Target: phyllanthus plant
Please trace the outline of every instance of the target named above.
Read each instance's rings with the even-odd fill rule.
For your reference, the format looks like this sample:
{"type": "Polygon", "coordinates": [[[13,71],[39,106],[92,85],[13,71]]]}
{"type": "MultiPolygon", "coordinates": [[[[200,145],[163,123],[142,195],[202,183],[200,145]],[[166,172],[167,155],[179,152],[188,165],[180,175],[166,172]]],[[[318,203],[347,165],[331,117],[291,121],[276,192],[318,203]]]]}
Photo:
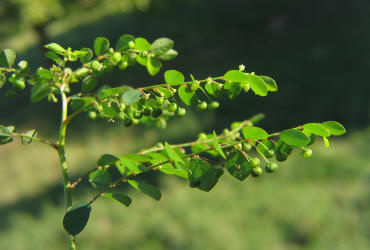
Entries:
{"type": "Polygon", "coordinates": [[[50,102],[61,102],[59,139],[55,142],[50,142],[39,137],[34,129],[21,133],[17,132],[14,126],[0,124],[0,144],[10,143],[16,136],[21,139],[22,144],[28,144],[34,141],[45,144],[56,150],[59,156],[64,188],[66,211],[63,220],[63,225],[69,236],[69,249],[76,249],[75,236],[81,232],[87,224],[93,203],[103,196],[127,206],[131,205],[131,198],[117,189],[123,183],[159,201],[161,193],[156,187],[140,180],[140,174],[150,171],[158,171],[166,175],[175,175],[188,180],[189,186],[205,191],[210,191],[226,170],[230,175],[241,181],[245,180],[248,176],[259,177],[265,172],[270,173],[278,169],[277,162],[285,161],[296,147],[301,150],[303,159],[311,157],[312,151],[309,146],[314,143],[316,137],[322,137],[325,144],[329,148],[329,136],[343,135],[346,131],[342,125],[334,121],[304,124],[279,132],[269,133],[255,125],[264,117],[261,113],[247,120],[234,122],[221,133],[200,133],[197,140],[181,144],[157,143],[154,147],[135,153],[119,156],[105,154],[100,157],[95,168],[74,181],[70,179],[68,166],[65,155],[65,141],[67,128],[74,118],[84,112],[92,119],[122,121],[125,126],[135,125],[140,123],[164,128],[168,119],[187,115],[184,106],[197,106],[199,110],[216,109],[220,106],[217,99],[226,96],[232,99],[242,93],[251,92],[261,97],[278,90],[275,82],[271,77],[246,72],[243,64],[236,70],[231,70],[220,76],[198,80],[192,74],[187,82],[181,72],[174,70],[164,72],[164,83],[136,88],[129,86],[112,87],[99,85],[99,78],[110,72],[116,67],[123,70],[136,64],[144,65],[151,76],[158,74],[162,66],[162,62],[175,58],[178,54],[173,48],[174,42],[167,38],[160,38],[151,43],[143,38],[125,34],[120,37],[113,50],[108,39],[101,37],[95,39],[93,49],[85,48],[78,50],[66,49],[54,42],[45,46],[48,50],[45,55],[55,63],[49,68],[39,67],[35,73],[31,71],[26,61],[22,60],[15,65],[16,53],[10,49],[3,50],[0,55],[0,88],[8,88],[4,95],[10,98],[16,95],[18,91],[24,90],[27,84],[31,86],[30,101],[36,103],[46,99],[50,102]],[[84,203],[72,204],[72,193],[83,179],[88,179],[97,194],[84,203]],[[70,69],[71,62],[79,67],[70,69]]]}

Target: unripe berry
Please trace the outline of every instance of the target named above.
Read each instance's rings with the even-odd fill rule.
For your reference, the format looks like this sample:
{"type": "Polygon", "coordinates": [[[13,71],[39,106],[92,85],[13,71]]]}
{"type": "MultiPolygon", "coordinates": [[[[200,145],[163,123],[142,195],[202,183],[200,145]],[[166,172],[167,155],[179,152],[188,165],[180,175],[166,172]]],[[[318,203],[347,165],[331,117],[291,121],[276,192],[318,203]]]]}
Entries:
{"type": "Polygon", "coordinates": [[[194,92],[199,88],[199,84],[195,83],[194,83],[190,86],[190,90],[193,92],[194,92]]]}
{"type": "Polygon", "coordinates": [[[165,99],[163,98],[165,97],[160,96],[162,97],[156,97],[156,102],[157,100],[158,105],[162,105],[163,104],[165,99]]]}
{"type": "Polygon", "coordinates": [[[101,66],[101,65],[97,60],[93,60],[92,62],[91,60],[90,67],[95,71],[99,71],[101,66]]]}
{"type": "Polygon", "coordinates": [[[252,177],[257,177],[261,175],[262,175],[263,171],[261,167],[256,167],[252,169],[251,172],[252,177]]]}
{"type": "Polygon", "coordinates": [[[265,168],[266,172],[270,173],[276,171],[278,169],[278,165],[276,163],[272,162],[268,162],[265,168]]]}
{"type": "Polygon", "coordinates": [[[186,115],[186,109],[184,108],[179,107],[176,111],[175,114],[177,116],[182,117],[186,115]]]}
{"type": "Polygon", "coordinates": [[[243,87],[243,91],[246,93],[249,91],[250,87],[250,85],[249,84],[245,84],[243,87]]]}
{"type": "Polygon", "coordinates": [[[76,70],[75,73],[78,78],[82,78],[88,75],[90,71],[88,70],[90,69],[84,68],[80,68],[76,70]]]}
{"type": "Polygon", "coordinates": [[[133,124],[133,120],[130,118],[126,118],[124,121],[124,126],[127,127],[131,126],[133,124]]]}
{"type": "Polygon", "coordinates": [[[276,153],[272,150],[268,150],[265,152],[265,156],[268,158],[270,158],[274,156],[275,154],[276,153]]]}
{"type": "Polygon", "coordinates": [[[120,52],[114,52],[112,56],[112,61],[116,64],[118,64],[121,60],[122,56],[120,52]]]}
{"type": "Polygon", "coordinates": [[[247,152],[251,150],[253,146],[251,144],[247,143],[243,143],[243,147],[244,151],[248,151],[247,152]]]}
{"type": "Polygon", "coordinates": [[[167,123],[165,119],[161,118],[159,119],[158,119],[156,124],[157,128],[161,129],[165,129],[167,127],[167,123]]]}
{"type": "Polygon", "coordinates": [[[126,61],[122,61],[120,62],[118,68],[119,66],[119,69],[123,70],[127,68],[128,66],[128,62],[126,61]]]}
{"type": "Polygon", "coordinates": [[[206,140],[207,139],[207,135],[206,134],[202,132],[202,134],[201,132],[198,136],[199,140],[206,140]]]}
{"type": "Polygon", "coordinates": [[[21,79],[16,79],[13,84],[13,87],[18,90],[23,90],[25,87],[25,81],[21,79]]]}
{"type": "Polygon", "coordinates": [[[312,155],[312,150],[310,149],[304,149],[301,154],[303,155],[301,156],[305,159],[310,158],[312,155]]]}
{"type": "Polygon", "coordinates": [[[177,109],[177,104],[175,103],[170,103],[167,109],[168,109],[169,112],[175,112],[177,109]]]}
{"type": "Polygon", "coordinates": [[[135,47],[135,43],[132,41],[131,40],[128,44],[129,48],[134,48],[135,47]]]}
{"type": "Polygon", "coordinates": [[[286,153],[282,152],[277,152],[275,157],[277,161],[281,162],[286,160],[288,156],[286,153]]]}
{"type": "Polygon", "coordinates": [[[145,107],[143,111],[143,114],[146,116],[150,116],[153,110],[153,108],[151,107],[145,107]]]}
{"type": "Polygon", "coordinates": [[[219,102],[215,101],[211,102],[209,105],[209,109],[215,109],[219,108],[219,102]]]}
{"type": "Polygon", "coordinates": [[[251,166],[254,168],[259,166],[260,165],[260,161],[259,158],[255,157],[256,158],[252,158],[250,162],[251,166]]]}
{"type": "Polygon", "coordinates": [[[207,109],[208,104],[206,104],[208,103],[204,101],[200,103],[199,103],[197,107],[198,107],[199,110],[203,110],[207,109]]]}
{"type": "Polygon", "coordinates": [[[152,117],[154,118],[158,118],[162,113],[162,109],[158,108],[155,108],[152,113],[152,117]]]}
{"type": "Polygon", "coordinates": [[[137,111],[134,112],[133,116],[135,119],[139,119],[143,116],[143,112],[137,110],[137,111]]]}

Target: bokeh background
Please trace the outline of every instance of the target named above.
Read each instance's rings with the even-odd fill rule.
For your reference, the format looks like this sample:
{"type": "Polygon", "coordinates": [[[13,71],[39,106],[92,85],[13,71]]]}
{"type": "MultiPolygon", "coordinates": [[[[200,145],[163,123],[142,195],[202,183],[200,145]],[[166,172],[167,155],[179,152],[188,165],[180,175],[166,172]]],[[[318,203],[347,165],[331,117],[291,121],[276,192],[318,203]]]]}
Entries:
{"type": "MultiPolygon", "coordinates": [[[[249,93],[232,100],[221,100],[221,108],[214,112],[200,113],[194,110],[184,118],[170,121],[166,130],[148,130],[142,127],[126,129],[122,124],[90,122],[83,116],[71,124],[68,136],[67,154],[73,179],[95,166],[96,160],[104,153],[123,155],[152,145],[160,139],[175,143],[195,139],[200,131],[220,131],[233,121],[245,119],[261,111],[268,117],[260,124],[270,132],[291,127],[308,122],[339,121],[347,128],[347,134],[332,141],[331,148],[326,149],[321,141],[315,142],[313,158],[304,161],[298,152],[275,173],[240,183],[226,174],[209,194],[189,188],[186,183],[174,177],[148,176],[148,180],[161,188],[163,199],[157,202],[132,190],[125,190],[133,199],[132,206],[126,208],[109,200],[102,199],[95,203],[88,226],[77,238],[80,249],[308,249],[370,249],[370,106],[368,73],[370,68],[370,2],[366,0],[341,1],[337,0],[313,1],[233,0],[223,1],[167,0],[0,0],[0,49],[11,48],[16,50],[19,57],[29,61],[34,70],[40,64],[47,66],[49,62],[43,58],[43,44],[53,41],[72,48],[91,47],[96,36],[107,36],[113,44],[121,34],[127,33],[144,37],[151,41],[159,37],[172,37],[179,55],[175,60],[165,63],[164,70],[173,69],[202,78],[219,75],[244,63],[248,71],[271,76],[278,82],[279,92],[270,94],[267,98],[256,97],[249,93]]],[[[66,239],[61,223],[64,212],[62,187],[57,155],[47,147],[35,143],[25,147],[14,141],[0,148],[0,249],[66,249],[66,239]]],[[[0,124],[16,125],[19,131],[38,127],[40,135],[51,139],[56,138],[59,105],[43,103],[29,105],[29,92],[25,91],[14,99],[6,99],[0,90],[0,124]]],[[[126,84],[138,86],[162,81],[162,74],[151,79],[143,67],[135,67],[108,76],[103,80],[112,86],[126,84]]],[[[76,201],[83,201],[93,193],[88,185],[82,185],[76,194],[76,201]]]]}

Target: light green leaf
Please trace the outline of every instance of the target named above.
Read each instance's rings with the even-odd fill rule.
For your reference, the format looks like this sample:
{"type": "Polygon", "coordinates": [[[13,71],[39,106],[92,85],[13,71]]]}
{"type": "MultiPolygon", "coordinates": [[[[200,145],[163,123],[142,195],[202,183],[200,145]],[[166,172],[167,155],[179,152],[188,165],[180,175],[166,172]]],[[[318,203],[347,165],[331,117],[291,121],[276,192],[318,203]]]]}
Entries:
{"type": "Polygon", "coordinates": [[[160,55],[160,57],[159,58],[164,61],[166,61],[174,59],[178,54],[179,53],[175,50],[171,49],[169,50],[164,54],[160,55]]]}
{"type": "Polygon", "coordinates": [[[217,135],[215,131],[213,131],[213,135],[212,136],[213,140],[212,143],[216,151],[225,159],[226,159],[226,157],[222,149],[219,144],[219,139],[218,141],[217,135]]]}
{"type": "Polygon", "coordinates": [[[246,82],[248,79],[247,75],[244,73],[240,71],[236,70],[230,70],[224,75],[224,79],[228,81],[242,83],[246,82]]]}
{"type": "Polygon", "coordinates": [[[12,67],[14,63],[16,58],[16,54],[14,50],[10,49],[4,49],[0,54],[0,66],[3,67],[12,67]]]}
{"type": "Polygon", "coordinates": [[[60,57],[59,58],[57,54],[51,51],[47,51],[45,54],[46,57],[52,60],[58,64],[59,64],[63,61],[62,60],[60,57]]]}
{"type": "Polygon", "coordinates": [[[136,49],[140,51],[146,51],[150,49],[151,47],[151,45],[145,38],[139,37],[135,39],[135,47],[134,45],[135,49],[136,49]]]}
{"type": "Polygon", "coordinates": [[[136,61],[141,65],[145,67],[146,67],[148,62],[148,58],[143,56],[139,54],[139,55],[136,56],[136,61]]]}
{"type": "Polygon", "coordinates": [[[330,147],[330,143],[328,139],[328,138],[323,136],[323,138],[322,136],[325,146],[325,147],[329,148],[330,147]]]}
{"type": "Polygon", "coordinates": [[[265,96],[267,95],[268,90],[266,85],[263,79],[258,76],[250,74],[247,75],[247,82],[256,95],[265,96]]]}
{"type": "Polygon", "coordinates": [[[273,92],[278,90],[277,84],[276,84],[275,80],[270,77],[266,76],[264,76],[260,75],[259,77],[263,79],[266,85],[268,91],[269,91],[273,92]]]}
{"type": "Polygon", "coordinates": [[[241,89],[241,84],[238,82],[226,82],[224,85],[224,89],[226,92],[229,98],[232,99],[236,97],[240,92],[242,88],[241,89]]]}
{"type": "Polygon", "coordinates": [[[170,39],[166,38],[160,38],[156,40],[152,43],[150,50],[155,54],[159,56],[164,54],[169,51],[169,50],[173,48],[174,44],[174,41],[170,39]]]}
{"type": "Polygon", "coordinates": [[[114,95],[118,95],[122,93],[123,92],[123,88],[121,87],[118,87],[114,88],[104,88],[99,90],[98,93],[98,97],[100,100],[114,95]]]}
{"type": "Polygon", "coordinates": [[[161,197],[161,193],[160,190],[155,187],[154,186],[141,181],[135,180],[128,180],[128,183],[133,187],[139,191],[149,196],[158,201],[159,201],[161,197]]]}
{"type": "Polygon", "coordinates": [[[165,143],[165,150],[170,159],[174,161],[175,162],[179,162],[184,163],[184,161],[180,158],[172,147],[166,142],[165,143]]]}
{"type": "Polygon", "coordinates": [[[31,100],[29,100],[33,103],[39,102],[40,101],[47,97],[51,92],[51,88],[47,83],[46,81],[42,80],[40,80],[37,84],[32,87],[31,92],[31,100]]]}
{"type": "Polygon", "coordinates": [[[174,70],[167,70],[164,75],[165,81],[167,84],[172,85],[179,85],[179,84],[184,82],[184,76],[181,72],[174,70]]]}
{"type": "Polygon", "coordinates": [[[35,138],[37,137],[37,131],[34,129],[28,131],[27,132],[23,134],[28,137],[21,137],[21,143],[24,145],[30,144],[33,140],[32,138],[35,138]],[[29,138],[30,136],[31,138],[29,138]]]}
{"type": "Polygon", "coordinates": [[[138,89],[134,89],[126,92],[122,95],[122,101],[127,105],[133,104],[134,103],[141,99],[141,94],[139,90],[138,89]]]}
{"type": "Polygon", "coordinates": [[[148,60],[147,65],[147,69],[150,75],[153,76],[159,73],[160,70],[162,66],[162,64],[158,59],[150,57],[148,60]]]}
{"type": "Polygon", "coordinates": [[[80,50],[86,52],[86,54],[84,56],[80,57],[81,64],[82,63],[88,63],[93,57],[93,51],[89,48],[83,48],[80,50]]]}
{"type": "Polygon", "coordinates": [[[329,121],[322,123],[322,124],[325,128],[329,130],[330,134],[336,136],[341,135],[345,133],[346,133],[346,129],[339,123],[335,121],[329,121]]]}
{"type": "Polygon", "coordinates": [[[261,128],[253,126],[247,127],[249,126],[242,128],[242,133],[245,139],[259,140],[268,138],[268,133],[264,130],[261,128]]]}
{"type": "Polygon", "coordinates": [[[213,82],[207,82],[205,85],[205,89],[208,93],[209,94],[217,98],[220,98],[222,95],[222,88],[219,83],[213,82]]]}
{"type": "Polygon", "coordinates": [[[56,43],[50,43],[44,46],[44,47],[58,54],[63,55],[64,55],[64,54],[66,50],[66,49],[63,48],[63,47],[56,43]]]}
{"type": "Polygon", "coordinates": [[[104,166],[113,164],[119,160],[119,158],[113,155],[109,154],[105,154],[101,156],[98,160],[98,165],[100,166],[104,166]]]}
{"type": "Polygon", "coordinates": [[[330,133],[328,129],[324,126],[318,123],[308,123],[303,125],[304,130],[307,130],[310,134],[312,133],[319,136],[324,136],[326,137],[330,136],[330,133]]]}
{"type": "Polygon", "coordinates": [[[104,54],[109,50],[110,44],[108,39],[104,37],[97,37],[94,42],[94,50],[95,54],[99,56],[104,54]]]}
{"type": "Polygon", "coordinates": [[[91,207],[89,203],[83,203],[75,205],[68,209],[64,216],[63,221],[63,225],[68,234],[75,235],[79,234],[84,228],[86,225],[88,221],[90,215],[91,209],[91,207]]]}
{"type": "Polygon", "coordinates": [[[13,141],[13,138],[11,136],[13,132],[14,134],[15,128],[14,126],[7,126],[7,127],[0,125],[0,145],[6,144],[13,141]]]}
{"type": "Polygon", "coordinates": [[[111,176],[108,170],[109,169],[103,168],[102,169],[98,169],[94,171],[89,174],[89,181],[94,188],[104,188],[108,186],[111,182],[111,176]]]}
{"type": "Polygon", "coordinates": [[[129,47],[129,42],[134,41],[135,41],[135,37],[131,35],[127,34],[125,34],[121,36],[120,37],[116,44],[115,49],[117,51],[122,52],[127,50],[131,47],[129,47]]]}
{"type": "Polygon", "coordinates": [[[300,147],[305,146],[310,142],[310,138],[306,136],[303,132],[297,129],[288,129],[279,133],[279,135],[281,139],[282,140],[289,145],[294,146],[300,147]]]}
{"type": "Polygon", "coordinates": [[[185,104],[189,106],[196,103],[197,99],[198,99],[195,93],[196,92],[191,91],[191,90],[188,86],[182,85],[178,88],[178,94],[180,98],[185,104]]]}
{"type": "Polygon", "coordinates": [[[41,67],[40,66],[37,70],[37,75],[42,78],[49,79],[53,79],[54,76],[52,72],[48,70],[41,67]]]}
{"type": "Polygon", "coordinates": [[[132,201],[131,198],[123,194],[117,193],[104,193],[103,196],[113,200],[127,207],[131,204],[132,201]]]}

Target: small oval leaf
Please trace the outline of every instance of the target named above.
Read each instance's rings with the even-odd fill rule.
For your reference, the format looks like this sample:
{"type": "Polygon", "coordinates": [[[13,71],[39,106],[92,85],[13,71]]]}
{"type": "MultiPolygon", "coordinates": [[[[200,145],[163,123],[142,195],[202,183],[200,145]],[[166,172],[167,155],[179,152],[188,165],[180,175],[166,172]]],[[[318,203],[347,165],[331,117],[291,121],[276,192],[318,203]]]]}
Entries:
{"type": "Polygon", "coordinates": [[[172,85],[178,85],[183,82],[184,82],[184,76],[181,72],[174,70],[167,70],[164,75],[165,81],[167,84],[172,85]]]}
{"type": "Polygon", "coordinates": [[[81,203],[83,204],[78,204],[68,209],[64,216],[63,221],[63,225],[66,231],[71,235],[76,235],[80,233],[83,230],[87,223],[90,215],[91,209],[91,207],[89,203],[81,203]]]}
{"type": "Polygon", "coordinates": [[[346,133],[346,129],[339,123],[335,121],[328,121],[321,124],[328,129],[331,135],[335,135],[336,136],[341,135],[345,133],[346,133]]]}
{"type": "Polygon", "coordinates": [[[131,198],[125,195],[118,193],[104,193],[104,195],[103,196],[113,200],[127,207],[131,204],[132,201],[131,198]]]}
{"type": "Polygon", "coordinates": [[[330,136],[330,133],[328,129],[324,126],[318,123],[308,123],[303,125],[304,130],[307,130],[309,133],[310,134],[312,133],[319,136],[326,136],[326,137],[330,136]]]}
{"type": "Polygon", "coordinates": [[[5,67],[12,67],[14,63],[16,58],[16,54],[14,50],[10,49],[4,49],[0,54],[0,66],[5,67]]]}
{"type": "Polygon", "coordinates": [[[99,56],[105,54],[109,49],[110,44],[108,39],[104,37],[97,37],[94,42],[94,50],[95,54],[99,56]]]}
{"type": "Polygon", "coordinates": [[[249,126],[251,127],[244,127],[242,130],[243,135],[245,139],[259,140],[268,138],[268,133],[264,130],[261,128],[253,126],[249,126]]]}
{"type": "Polygon", "coordinates": [[[288,129],[279,133],[279,135],[281,139],[282,140],[289,145],[294,146],[300,147],[305,146],[310,142],[310,138],[305,135],[304,133],[297,129],[288,129]]]}
{"type": "Polygon", "coordinates": [[[161,197],[161,193],[159,189],[154,186],[144,182],[136,180],[128,180],[128,183],[133,187],[139,191],[149,196],[158,201],[159,201],[161,197]]]}

